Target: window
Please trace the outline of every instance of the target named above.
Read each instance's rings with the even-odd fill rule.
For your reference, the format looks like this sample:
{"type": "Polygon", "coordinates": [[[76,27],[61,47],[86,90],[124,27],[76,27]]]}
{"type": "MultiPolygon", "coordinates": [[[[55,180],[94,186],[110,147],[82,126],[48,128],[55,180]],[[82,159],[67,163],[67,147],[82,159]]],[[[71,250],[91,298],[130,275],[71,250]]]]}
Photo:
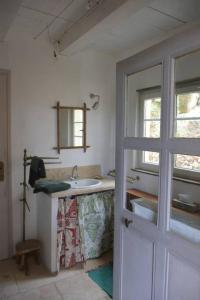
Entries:
{"type": "Polygon", "coordinates": [[[188,92],[180,93],[176,95],[176,103],[175,116],[175,120],[174,125],[175,123],[174,133],[175,137],[180,138],[200,138],[200,92],[198,91],[191,91],[193,92],[188,92]]]}
{"type": "MultiPolygon", "coordinates": [[[[200,138],[200,94],[199,87],[192,85],[184,87],[182,83],[180,88],[177,83],[174,116],[174,137],[179,138],[200,138]]],[[[160,126],[161,104],[160,90],[153,89],[149,89],[149,94],[147,91],[143,92],[144,91],[139,92],[140,106],[139,104],[140,126],[140,136],[147,138],[160,138],[160,126]]],[[[184,155],[178,154],[180,155],[174,155],[174,166],[177,176],[184,177],[195,179],[200,175],[200,160],[198,156],[184,155]]],[[[158,171],[158,157],[155,152],[149,152],[143,151],[138,157],[138,161],[137,168],[152,171],[158,171]]]]}
{"type": "MultiPolygon", "coordinates": [[[[161,103],[161,99],[160,95],[161,93],[160,89],[150,89],[143,92],[139,92],[139,120],[140,118],[139,127],[139,136],[147,138],[160,138],[160,131],[161,103]]],[[[159,157],[159,153],[147,151],[138,152],[137,164],[137,168],[152,171],[158,171],[159,157]]]]}
{"type": "Polygon", "coordinates": [[[161,99],[160,94],[161,94],[160,90],[153,89],[148,91],[148,90],[144,92],[139,92],[139,120],[140,118],[139,125],[139,136],[141,136],[147,138],[159,138],[160,136],[160,127],[161,105],[161,99]]]}
{"type": "Polygon", "coordinates": [[[144,108],[143,131],[143,135],[144,137],[153,138],[159,138],[160,136],[160,122],[161,102],[161,98],[159,97],[155,98],[147,99],[144,100],[144,108]]]}

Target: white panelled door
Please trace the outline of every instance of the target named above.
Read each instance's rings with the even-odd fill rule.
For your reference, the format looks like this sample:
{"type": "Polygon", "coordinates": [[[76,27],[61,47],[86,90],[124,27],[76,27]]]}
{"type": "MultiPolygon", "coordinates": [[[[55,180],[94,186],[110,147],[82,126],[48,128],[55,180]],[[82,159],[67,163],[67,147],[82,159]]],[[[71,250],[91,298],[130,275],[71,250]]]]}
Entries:
{"type": "Polygon", "coordinates": [[[176,36],[125,60],[118,63],[117,68],[117,112],[116,170],[117,174],[116,183],[114,268],[114,300],[200,300],[200,212],[185,211],[188,207],[184,200],[194,207],[196,202],[200,205],[200,72],[200,26],[196,26],[176,36]]]}
{"type": "Polygon", "coordinates": [[[9,217],[8,186],[8,73],[0,70],[0,260],[8,258],[9,254],[9,220],[8,215],[9,217]]]}

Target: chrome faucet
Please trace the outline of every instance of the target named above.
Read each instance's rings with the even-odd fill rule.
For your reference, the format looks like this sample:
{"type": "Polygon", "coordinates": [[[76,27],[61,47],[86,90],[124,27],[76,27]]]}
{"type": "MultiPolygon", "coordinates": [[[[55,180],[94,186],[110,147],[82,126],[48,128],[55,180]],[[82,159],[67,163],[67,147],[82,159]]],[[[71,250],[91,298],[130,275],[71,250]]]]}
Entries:
{"type": "Polygon", "coordinates": [[[78,167],[76,164],[72,169],[71,180],[74,180],[78,178],[79,177],[78,174],[78,167]]]}

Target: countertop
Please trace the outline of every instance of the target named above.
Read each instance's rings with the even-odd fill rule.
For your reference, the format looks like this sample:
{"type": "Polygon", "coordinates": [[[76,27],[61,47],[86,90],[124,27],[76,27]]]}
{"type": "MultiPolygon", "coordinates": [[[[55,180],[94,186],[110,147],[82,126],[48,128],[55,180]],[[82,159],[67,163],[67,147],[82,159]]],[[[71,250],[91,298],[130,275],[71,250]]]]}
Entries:
{"type": "Polygon", "coordinates": [[[68,190],[55,193],[53,193],[52,192],[51,197],[55,198],[59,198],[74,195],[81,195],[88,194],[105,191],[112,190],[116,189],[115,188],[115,180],[110,178],[111,177],[103,177],[103,179],[99,179],[102,183],[102,184],[96,187],[91,188],[73,189],[68,189],[68,190]]]}

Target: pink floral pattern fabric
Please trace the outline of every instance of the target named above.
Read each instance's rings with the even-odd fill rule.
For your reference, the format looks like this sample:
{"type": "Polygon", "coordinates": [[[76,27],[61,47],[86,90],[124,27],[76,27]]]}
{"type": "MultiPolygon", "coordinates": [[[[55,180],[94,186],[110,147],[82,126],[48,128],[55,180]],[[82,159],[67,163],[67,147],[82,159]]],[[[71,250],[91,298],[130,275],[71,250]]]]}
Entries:
{"type": "Polygon", "coordinates": [[[84,261],[82,249],[81,248],[80,233],[78,221],[78,207],[76,198],[69,198],[60,198],[58,202],[58,208],[57,223],[58,227],[57,234],[57,268],[59,272],[61,266],[65,268],[70,268],[77,263],[84,261]]]}

